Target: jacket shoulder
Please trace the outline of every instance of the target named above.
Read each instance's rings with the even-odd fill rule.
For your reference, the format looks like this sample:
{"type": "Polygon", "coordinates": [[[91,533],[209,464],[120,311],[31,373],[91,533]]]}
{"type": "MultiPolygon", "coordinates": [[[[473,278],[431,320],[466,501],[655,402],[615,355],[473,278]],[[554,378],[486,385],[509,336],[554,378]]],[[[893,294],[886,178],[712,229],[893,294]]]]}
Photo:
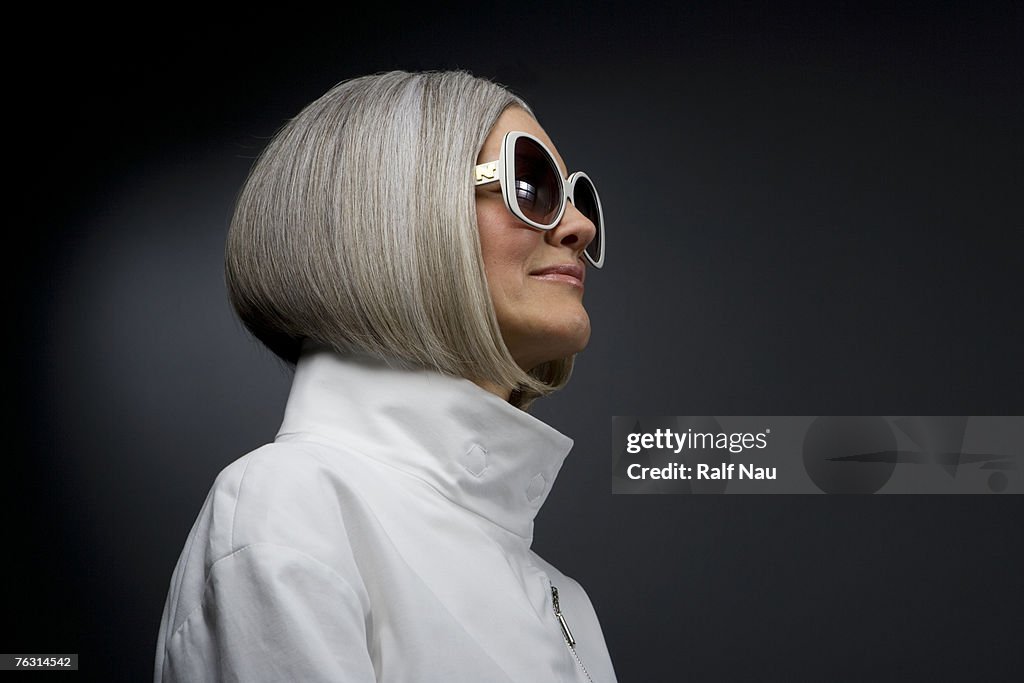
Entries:
{"type": "MultiPolygon", "coordinates": [[[[274,666],[304,671],[313,664],[321,668],[366,657],[361,648],[349,657],[335,648],[319,652],[323,632],[338,636],[332,643],[365,643],[364,625],[369,603],[342,514],[342,500],[354,494],[334,469],[329,454],[301,444],[275,442],[262,446],[225,467],[216,478],[177,563],[163,613],[155,665],[157,680],[212,680],[225,669],[244,673],[241,680],[262,680],[274,666]],[[297,626],[280,631],[283,621],[297,626]]],[[[293,680],[312,680],[315,676],[301,675],[293,680]]],[[[339,680],[348,676],[319,673],[339,680]]],[[[359,660],[364,671],[369,661],[359,660]]]]}
{"type": "Polygon", "coordinates": [[[339,540],[345,538],[341,499],[353,494],[344,480],[314,446],[291,442],[273,442],[260,447],[225,467],[216,478],[197,524],[206,523],[213,561],[254,543],[278,544],[289,547],[331,564],[329,554],[337,551],[339,540]]]}

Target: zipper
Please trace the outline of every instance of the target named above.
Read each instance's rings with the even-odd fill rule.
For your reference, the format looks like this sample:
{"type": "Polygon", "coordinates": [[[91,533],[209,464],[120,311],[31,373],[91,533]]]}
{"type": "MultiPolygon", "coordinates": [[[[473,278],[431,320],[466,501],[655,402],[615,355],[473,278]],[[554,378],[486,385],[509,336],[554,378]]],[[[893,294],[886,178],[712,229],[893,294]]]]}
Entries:
{"type": "Polygon", "coordinates": [[[552,603],[554,613],[560,625],[564,639],[570,651],[588,680],[593,683],[593,681],[581,660],[575,648],[576,642],[560,609],[559,601],[558,590],[554,585],[551,585],[552,603]]]}

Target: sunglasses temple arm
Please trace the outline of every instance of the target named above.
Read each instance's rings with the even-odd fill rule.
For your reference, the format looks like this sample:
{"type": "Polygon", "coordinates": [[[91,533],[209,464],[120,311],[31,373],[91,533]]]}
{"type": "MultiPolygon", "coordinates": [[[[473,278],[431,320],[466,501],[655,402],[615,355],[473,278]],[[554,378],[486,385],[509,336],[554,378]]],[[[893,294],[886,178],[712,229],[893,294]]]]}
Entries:
{"type": "Polygon", "coordinates": [[[499,181],[498,168],[498,161],[494,161],[483,164],[477,165],[474,170],[474,185],[477,186],[499,181]]]}

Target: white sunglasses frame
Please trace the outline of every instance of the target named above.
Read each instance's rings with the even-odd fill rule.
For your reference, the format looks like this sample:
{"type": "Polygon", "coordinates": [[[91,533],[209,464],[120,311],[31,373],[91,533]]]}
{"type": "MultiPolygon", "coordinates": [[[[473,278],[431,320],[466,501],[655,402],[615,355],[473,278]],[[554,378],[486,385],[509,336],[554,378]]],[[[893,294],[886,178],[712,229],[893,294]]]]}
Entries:
{"type": "Polygon", "coordinates": [[[510,193],[507,178],[515,178],[515,144],[521,138],[526,138],[536,143],[547,156],[557,175],[561,178],[561,173],[554,156],[542,141],[528,133],[520,131],[509,131],[504,135],[499,159],[475,166],[474,173],[474,187],[499,182],[506,207],[517,218],[533,228],[545,231],[554,230],[564,215],[567,202],[572,201],[575,207],[574,194],[576,183],[582,178],[590,185],[597,208],[599,225],[595,225],[597,232],[594,238],[599,240],[599,255],[596,259],[584,248],[584,256],[592,266],[599,269],[603,267],[605,256],[605,236],[603,211],[598,191],[589,176],[581,171],[574,172],[562,180],[560,208],[551,224],[542,224],[528,218],[518,205],[514,191],[510,193]]]}

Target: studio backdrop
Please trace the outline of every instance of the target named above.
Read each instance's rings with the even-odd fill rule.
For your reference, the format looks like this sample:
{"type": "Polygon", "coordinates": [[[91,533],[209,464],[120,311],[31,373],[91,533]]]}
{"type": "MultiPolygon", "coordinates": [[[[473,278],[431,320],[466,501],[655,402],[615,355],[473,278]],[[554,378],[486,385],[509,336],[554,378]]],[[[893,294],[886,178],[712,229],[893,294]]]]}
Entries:
{"type": "MultiPolygon", "coordinates": [[[[15,316],[7,351],[11,384],[7,451],[3,652],[77,653],[85,680],[145,680],[150,677],[160,616],[175,561],[213,479],[227,464],[274,437],[281,420],[291,372],[248,336],[229,308],[223,280],[223,245],[234,201],[253,162],[272,135],[306,104],[343,79],[386,70],[464,69],[504,84],[528,101],[571,169],[585,169],[600,187],[607,224],[607,265],[587,277],[585,299],[594,332],[566,390],[536,403],[532,412],[576,441],[536,525],[534,550],[585,586],[601,620],[619,680],[1020,680],[1022,664],[1022,469],[960,464],[956,476],[978,476],[978,494],[883,495],[817,490],[758,495],[631,484],[616,473],[615,434],[688,431],[697,415],[755,436],[770,424],[728,422],[730,416],[875,417],[901,442],[863,452],[922,453],[898,427],[906,416],[1018,416],[1024,414],[1024,301],[1021,284],[1024,91],[1021,6],[1007,3],[774,7],[763,4],[605,7],[528,2],[260,17],[213,24],[198,15],[135,19],[85,13],[48,22],[45,38],[14,62],[9,107],[7,298],[15,316]]],[[[1011,440],[1000,462],[1017,463],[1023,444],[1011,440]]]]}

